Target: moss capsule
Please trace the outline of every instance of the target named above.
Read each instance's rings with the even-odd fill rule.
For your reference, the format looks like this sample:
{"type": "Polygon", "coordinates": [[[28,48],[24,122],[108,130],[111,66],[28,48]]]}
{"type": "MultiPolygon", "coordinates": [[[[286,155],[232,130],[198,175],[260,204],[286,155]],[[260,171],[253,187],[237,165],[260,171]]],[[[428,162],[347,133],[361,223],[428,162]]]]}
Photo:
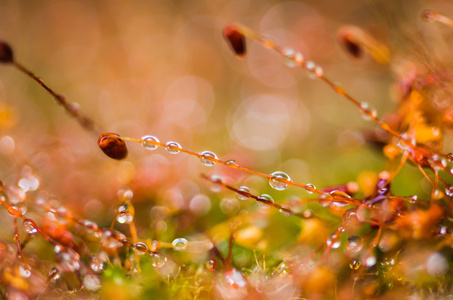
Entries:
{"type": "Polygon", "coordinates": [[[119,135],[115,133],[104,133],[100,135],[98,141],[98,145],[103,152],[110,158],[119,160],[123,159],[127,157],[128,151],[125,141],[121,139],[119,135]]]}

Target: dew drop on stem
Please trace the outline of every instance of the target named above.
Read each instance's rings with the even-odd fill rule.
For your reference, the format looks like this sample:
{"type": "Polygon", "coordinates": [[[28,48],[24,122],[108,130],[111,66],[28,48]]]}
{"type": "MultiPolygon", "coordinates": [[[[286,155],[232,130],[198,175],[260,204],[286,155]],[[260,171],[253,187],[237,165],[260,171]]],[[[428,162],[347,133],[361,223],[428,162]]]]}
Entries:
{"type": "Polygon", "coordinates": [[[157,149],[159,145],[159,141],[156,137],[148,135],[146,135],[141,138],[141,143],[143,147],[147,150],[153,150],[157,149]]]}
{"type": "Polygon", "coordinates": [[[174,250],[178,251],[182,251],[186,250],[188,245],[188,241],[184,238],[178,238],[174,240],[173,239],[172,245],[174,250]]]}
{"type": "Polygon", "coordinates": [[[303,58],[302,54],[298,52],[293,49],[289,48],[284,48],[282,52],[284,62],[287,66],[292,68],[295,67],[302,62],[303,62],[303,58]]]}
{"type": "Polygon", "coordinates": [[[134,215],[134,211],[132,205],[128,203],[122,203],[117,209],[117,215],[116,219],[119,223],[123,224],[125,223],[129,224],[133,221],[134,215]]]}
{"type": "Polygon", "coordinates": [[[257,205],[258,203],[259,207],[266,209],[270,207],[274,202],[273,198],[269,195],[267,194],[263,194],[259,196],[257,200],[257,205]]]}
{"type": "Polygon", "coordinates": [[[210,177],[209,183],[209,187],[212,192],[216,192],[216,193],[221,191],[223,187],[222,185],[223,183],[223,178],[217,175],[213,175],[211,176],[210,177]]]}
{"type": "Polygon", "coordinates": [[[370,119],[376,118],[377,114],[376,110],[372,108],[371,107],[367,102],[363,102],[361,103],[360,104],[360,111],[361,115],[364,120],[372,120],[370,119]]]}
{"type": "Polygon", "coordinates": [[[200,160],[203,165],[207,166],[211,166],[215,165],[216,161],[214,160],[218,160],[218,158],[216,154],[210,151],[204,151],[200,153],[200,160]]]}
{"type": "Polygon", "coordinates": [[[148,247],[145,243],[141,242],[139,242],[133,245],[136,254],[137,253],[138,255],[142,255],[148,252],[148,247]]]}
{"type": "Polygon", "coordinates": [[[217,267],[217,260],[214,258],[210,259],[206,262],[206,268],[211,271],[215,271],[217,267]]]}
{"type": "Polygon", "coordinates": [[[313,184],[309,183],[308,182],[305,186],[305,189],[307,193],[312,194],[313,194],[314,190],[316,190],[316,188],[313,184]]]}
{"type": "Polygon", "coordinates": [[[285,182],[286,181],[291,181],[290,177],[285,173],[280,171],[277,171],[273,173],[272,173],[270,178],[269,176],[269,183],[271,187],[279,191],[284,190],[289,187],[289,183],[285,182]]]}
{"type": "Polygon", "coordinates": [[[172,154],[176,154],[180,153],[182,147],[181,146],[179,143],[172,141],[170,141],[166,143],[165,149],[166,149],[168,153],[172,154]]]}
{"type": "Polygon", "coordinates": [[[250,189],[246,186],[240,186],[237,190],[236,197],[240,200],[247,200],[250,196],[250,189]]]}
{"type": "Polygon", "coordinates": [[[238,166],[238,165],[235,160],[228,160],[224,163],[226,163],[226,165],[233,166],[238,166]]]}
{"type": "Polygon", "coordinates": [[[34,234],[38,232],[37,227],[34,221],[30,219],[25,219],[23,222],[23,226],[26,232],[30,234],[34,234]]]}

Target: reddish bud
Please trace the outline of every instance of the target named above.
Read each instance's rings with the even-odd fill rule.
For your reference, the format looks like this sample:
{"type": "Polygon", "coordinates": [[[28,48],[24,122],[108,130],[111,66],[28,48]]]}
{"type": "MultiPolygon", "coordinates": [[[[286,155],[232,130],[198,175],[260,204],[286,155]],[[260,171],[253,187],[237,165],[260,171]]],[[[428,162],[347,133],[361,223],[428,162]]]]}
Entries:
{"type": "Polygon", "coordinates": [[[229,44],[232,49],[238,57],[243,57],[246,53],[246,48],[245,37],[241,30],[237,27],[233,25],[228,25],[230,26],[225,27],[223,31],[223,34],[225,38],[229,44]]]}
{"type": "Polygon", "coordinates": [[[127,157],[128,151],[126,144],[120,137],[117,133],[104,133],[100,135],[98,141],[98,145],[103,152],[108,156],[113,159],[121,160],[127,157]]]}
{"type": "Polygon", "coordinates": [[[0,41],[0,62],[3,63],[9,63],[13,62],[13,53],[11,47],[6,43],[2,41],[0,41]]]}

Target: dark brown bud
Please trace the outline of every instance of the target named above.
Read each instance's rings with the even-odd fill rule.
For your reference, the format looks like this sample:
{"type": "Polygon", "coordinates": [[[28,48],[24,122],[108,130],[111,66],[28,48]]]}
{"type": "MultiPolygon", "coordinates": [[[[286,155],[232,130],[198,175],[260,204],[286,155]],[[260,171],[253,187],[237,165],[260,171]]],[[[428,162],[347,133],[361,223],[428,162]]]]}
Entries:
{"type": "Polygon", "coordinates": [[[0,41],[0,62],[3,63],[9,63],[13,62],[13,53],[11,47],[6,43],[2,41],[0,41]]]}
{"type": "Polygon", "coordinates": [[[245,37],[241,30],[237,27],[234,25],[230,25],[226,27],[225,27],[223,31],[223,34],[225,38],[229,44],[232,49],[238,57],[243,57],[246,53],[246,48],[245,37]]]}
{"type": "Polygon", "coordinates": [[[125,141],[121,139],[119,135],[115,133],[104,133],[100,135],[98,141],[98,145],[103,152],[108,156],[113,159],[120,160],[126,158],[128,154],[128,150],[125,141]]]}
{"type": "Polygon", "coordinates": [[[349,32],[346,30],[341,30],[338,35],[338,40],[340,44],[346,51],[349,54],[353,57],[357,59],[359,59],[363,58],[364,54],[364,50],[360,44],[356,37],[354,37],[353,33],[349,32]]]}

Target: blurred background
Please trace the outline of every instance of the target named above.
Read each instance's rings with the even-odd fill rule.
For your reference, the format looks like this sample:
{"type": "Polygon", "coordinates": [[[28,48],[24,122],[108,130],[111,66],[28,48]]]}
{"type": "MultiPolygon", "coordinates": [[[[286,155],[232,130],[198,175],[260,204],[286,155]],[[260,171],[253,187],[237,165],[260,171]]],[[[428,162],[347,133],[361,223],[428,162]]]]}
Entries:
{"type": "MultiPolygon", "coordinates": [[[[337,42],[337,29],[346,24],[357,25],[401,55],[407,54],[403,41],[394,39],[391,30],[416,30],[421,26],[420,13],[425,8],[445,13],[453,11],[450,1],[364,1],[360,0],[280,1],[245,0],[187,1],[15,1],[1,0],[0,5],[0,39],[8,42],[13,48],[16,60],[40,76],[51,87],[79,105],[81,110],[95,120],[103,132],[114,132],[124,136],[139,138],[144,135],[154,135],[164,142],[172,140],[193,151],[211,150],[223,159],[235,159],[240,165],[265,173],[281,170],[289,174],[295,182],[329,186],[355,180],[361,171],[382,169],[384,162],[381,152],[365,145],[364,130],[373,130],[374,124],[362,120],[357,109],[318,80],[313,80],[301,70],[287,68],[280,57],[255,42],[248,41],[248,55],[241,61],[233,55],[221,34],[223,28],[230,23],[241,23],[273,39],[281,45],[301,51],[306,58],[320,64],[329,78],[339,83],[357,99],[371,103],[381,116],[397,107],[392,95],[392,69],[366,58],[356,62],[342,52],[337,42]]],[[[196,158],[183,155],[170,155],[160,148],[150,153],[137,143],[129,143],[129,157],[123,161],[110,160],[97,148],[97,137],[83,130],[40,86],[11,66],[0,65],[0,180],[9,185],[19,184],[21,179],[35,177],[27,183],[32,197],[45,197],[57,200],[75,213],[107,224],[113,217],[113,205],[117,203],[117,191],[126,186],[134,190],[134,205],[163,205],[171,211],[190,210],[195,214],[205,214],[212,208],[219,214],[229,215],[229,209],[238,212],[239,204],[227,202],[220,211],[219,204],[225,199],[234,199],[234,195],[212,196],[199,174],[219,174],[236,186],[247,184],[255,194],[270,193],[280,204],[292,196],[305,197],[306,193],[293,187],[277,195],[265,180],[219,166],[207,169],[196,158]],[[39,189],[30,188],[38,180],[39,189]],[[195,197],[210,195],[192,202],[195,197]]],[[[151,209],[142,211],[144,222],[152,223],[156,212],[151,209]]],[[[161,223],[159,229],[166,229],[168,224],[161,223]]]]}

